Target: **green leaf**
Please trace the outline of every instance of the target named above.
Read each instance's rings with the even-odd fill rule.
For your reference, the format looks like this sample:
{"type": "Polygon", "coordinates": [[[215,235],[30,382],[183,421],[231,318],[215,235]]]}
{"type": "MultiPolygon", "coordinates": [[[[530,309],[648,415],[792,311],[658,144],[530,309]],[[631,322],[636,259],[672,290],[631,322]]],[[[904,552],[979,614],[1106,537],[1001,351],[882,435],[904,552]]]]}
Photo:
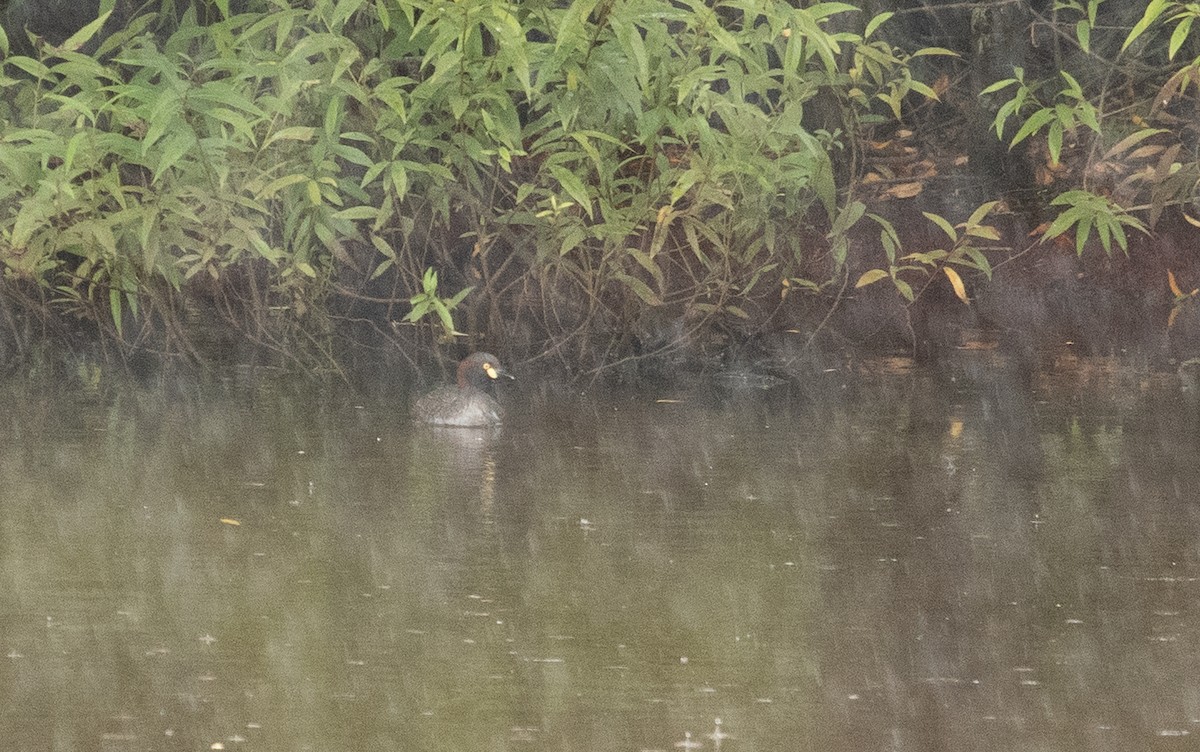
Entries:
{"type": "Polygon", "coordinates": [[[660,306],[662,303],[661,299],[641,280],[618,271],[613,277],[621,282],[644,302],[648,305],[654,307],[660,306]]]}
{"type": "Polygon", "coordinates": [[[853,12],[861,12],[861,8],[849,3],[839,2],[817,2],[807,9],[807,13],[811,14],[816,20],[820,21],[830,16],[838,13],[853,12]]]}
{"type": "Polygon", "coordinates": [[[389,172],[393,187],[396,193],[397,200],[402,200],[407,196],[408,180],[408,172],[401,163],[397,162],[392,164],[389,172]]]}
{"type": "Polygon", "coordinates": [[[559,23],[556,35],[555,52],[561,51],[563,45],[569,43],[574,44],[589,28],[588,19],[599,0],[577,0],[568,4],[559,23]]]}
{"type": "Polygon", "coordinates": [[[984,254],[978,249],[969,246],[963,250],[965,254],[973,262],[972,266],[977,269],[983,272],[990,281],[992,274],[992,269],[990,263],[984,254]]]}
{"type": "Polygon", "coordinates": [[[474,286],[469,286],[462,289],[452,297],[446,300],[445,303],[446,307],[451,310],[458,306],[474,288],[474,286]]]}
{"type": "Polygon", "coordinates": [[[978,95],[981,96],[999,91],[1013,84],[1018,83],[1017,79],[1013,78],[1009,78],[994,83],[984,88],[978,95]]]}
{"type": "Polygon", "coordinates": [[[299,126],[291,126],[272,133],[266,139],[263,144],[264,149],[277,141],[284,140],[311,141],[315,133],[315,127],[299,126]]]}
{"type": "Polygon", "coordinates": [[[1042,237],[1043,241],[1050,240],[1064,233],[1078,221],[1078,214],[1073,207],[1061,213],[1051,224],[1042,237]]]}
{"type": "Polygon", "coordinates": [[[371,274],[369,278],[371,280],[376,279],[394,265],[394,259],[390,258],[386,258],[380,263],[371,274]]]}
{"type": "Polygon", "coordinates": [[[937,101],[941,101],[935,90],[920,81],[913,80],[909,82],[909,86],[912,90],[922,94],[928,98],[937,101]]]}
{"type": "Polygon", "coordinates": [[[1060,164],[1060,156],[1064,131],[1063,124],[1059,121],[1055,121],[1050,124],[1047,141],[1052,166],[1056,166],[1060,164]]]}
{"type": "Polygon", "coordinates": [[[1068,90],[1076,98],[1083,98],[1083,93],[1082,88],[1076,79],[1071,74],[1064,70],[1065,71],[1060,71],[1060,75],[1068,82],[1068,90]]]}
{"type": "Polygon", "coordinates": [[[371,206],[353,206],[334,213],[333,217],[337,219],[350,220],[359,220],[376,219],[379,213],[379,209],[371,206]]]}
{"type": "Polygon", "coordinates": [[[971,225],[966,228],[966,235],[994,241],[998,241],[1000,237],[999,233],[995,227],[984,225],[971,225]]]}
{"type": "Polygon", "coordinates": [[[851,203],[841,208],[833,222],[833,225],[827,237],[832,237],[845,234],[849,229],[855,225],[864,214],[866,210],[865,204],[859,201],[852,201],[851,203]]]}
{"type": "Polygon", "coordinates": [[[272,181],[265,186],[256,194],[256,198],[261,199],[267,199],[271,198],[281,190],[292,185],[308,180],[307,176],[300,174],[289,174],[276,179],[272,181]]]}
{"type": "Polygon", "coordinates": [[[413,308],[404,316],[403,320],[414,323],[420,321],[429,310],[431,303],[428,299],[419,299],[415,298],[409,302],[413,304],[413,308]]]}
{"type": "Polygon", "coordinates": [[[1018,98],[1013,98],[998,108],[994,121],[997,138],[1002,138],[1003,129],[1009,116],[1017,110],[1020,104],[1018,98]]]}
{"type": "Polygon", "coordinates": [[[974,210],[966,222],[967,227],[979,225],[982,221],[1000,202],[994,200],[982,204],[974,210]]]}
{"type": "MultiPolygon", "coordinates": [[[[1089,236],[1093,224],[1098,217],[1094,217],[1089,215],[1081,215],[1078,223],[1076,227],[1076,243],[1077,255],[1081,255],[1084,249],[1084,246],[1089,236]]],[[[1103,220],[1097,223],[1097,228],[1100,232],[1102,242],[1107,252],[1108,248],[1107,242],[1108,238],[1105,230],[1103,220]]]]}
{"type": "Polygon", "coordinates": [[[454,325],[451,312],[439,301],[435,301],[433,305],[434,310],[438,316],[443,328],[445,334],[448,338],[458,333],[454,325]]]}
{"type": "Polygon", "coordinates": [[[912,53],[911,57],[929,56],[933,55],[942,56],[946,56],[961,57],[960,53],[954,51],[946,48],[938,47],[928,47],[926,48],[922,48],[912,53]]]}
{"type": "Polygon", "coordinates": [[[937,214],[923,211],[923,215],[929,220],[933,222],[947,234],[952,243],[958,241],[957,233],[954,227],[949,221],[937,214]]]}
{"type": "Polygon", "coordinates": [[[1081,102],[1076,109],[1076,114],[1081,122],[1088,126],[1095,133],[1100,134],[1101,130],[1097,115],[1096,110],[1089,102],[1081,102]]]}
{"type": "Polygon", "coordinates": [[[1171,36],[1168,51],[1168,58],[1172,60],[1187,38],[1192,24],[1197,16],[1185,16],[1177,25],[1171,36]]]}
{"type": "Polygon", "coordinates": [[[663,272],[654,259],[648,254],[636,248],[630,248],[626,250],[627,254],[648,272],[651,274],[660,290],[664,287],[665,281],[663,272]]]}
{"type": "Polygon", "coordinates": [[[1115,144],[1104,153],[1103,159],[1107,160],[1115,157],[1127,151],[1140,142],[1145,139],[1156,134],[1166,132],[1164,129],[1152,128],[1143,128],[1136,131],[1122,139],[1115,144]]]}
{"type": "Polygon", "coordinates": [[[558,165],[550,165],[549,170],[567,193],[587,214],[589,218],[593,217],[592,203],[587,190],[582,181],[576,174],[558,165]]]}
{"type": "Polygon", "coordinates": [[[1081,48],[1085,52],[1089,52],[1090,40],[1090,33],[1092,26],[1087,20],[1081,20],[1076,23],[1075,31],[1077,39],[1081,48]]]}
{"type": "Polygon", "coordinates": [[[370,238],[373,246],[383,255],[388,259],[394,261],[396,258],[395,250],[381,237],[375,234],[371,234],[370,238]]]}
{"type": "Polygon", "coordinates": [[[58,44],[58,50],[63,50],[74,51],[78,50],[85,44],[100,30],[111,14],[111,11],[100,14],[97,18],[81,28],[59,46],[58,44]]]}
{"type": "Polygon", "coordinates": [[[1045,108],[1034,113],[1020,128],[1010,143],[1010,148],[1014,147],[1026,138],[1037,131],[1055,118],[1056,114],[1054,110],[1049,108],[1045,108]]]}
{"type": "Polygon", "coordinates": [[[878,13],[868,22],[863,35],[864,40],[870,38],[873,33],[884,23],[894,16],[894,12],[889,12],[878,13]]]}
{"type": "Polygon", "coordinates": [[[1156,21],[1161,14],[1167,9],[1169,4],[1168,0],[1150,0],[1142,17],[1133,27],[1121,47],[1121,52],[1123,52],[1156,21]]]}
{"type": "Polygon", "coordinates": [[[47,78],[51,75],[51,71],[46,65],[39,61],[25,56],[16,56],[5,60],[4,62],[17,68],[28,74],[32,77],[39,80],[47,78]]]}

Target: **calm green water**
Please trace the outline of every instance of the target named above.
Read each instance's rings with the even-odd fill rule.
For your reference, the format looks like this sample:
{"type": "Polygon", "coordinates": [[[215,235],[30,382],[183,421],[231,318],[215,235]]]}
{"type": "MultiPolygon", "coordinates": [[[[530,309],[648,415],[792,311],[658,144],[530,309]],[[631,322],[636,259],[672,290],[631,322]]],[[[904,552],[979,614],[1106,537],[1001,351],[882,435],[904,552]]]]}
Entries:
{"type": "Polygon", "coordinates": [[[1042,375],[1027,376],[995,353],[981,352],[935,374],[882,363],[768,391],[708,385],[659,392],[546,396],[528,376],[509,424],[495,433],[411,427],[396,402],[334,390],[317,396],[277,388],[135,389],[99,394],[50,394],[10,383],[0,393],[0,730],[7,750],[347,750],[676,750],[687,737],[707,750],[1089,750],[1190,749],[1200,731],[1200,407],[1173,377],[1110,361],[1049,360],[1042,375]],[[728,738],[710,739],[717,718],[728,738]]]}

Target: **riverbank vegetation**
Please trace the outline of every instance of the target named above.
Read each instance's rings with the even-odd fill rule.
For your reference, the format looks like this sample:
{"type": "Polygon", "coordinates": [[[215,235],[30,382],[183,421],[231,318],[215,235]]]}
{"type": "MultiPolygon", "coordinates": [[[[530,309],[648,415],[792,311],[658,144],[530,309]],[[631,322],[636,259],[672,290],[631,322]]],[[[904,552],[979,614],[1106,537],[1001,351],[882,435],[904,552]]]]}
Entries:
{"type": "MultiPolygon", "coordinates": [[[[855,307],[889,312],[916,345],[921,307],[947,301],[976,315],[997,271],[1065,252],[1105,259],[1125,256],[1165,221],[1186,235],[1200,226],[1197,94],[1200,89],[1200,48],[1190,4],[1073,0],[938,4],[677,0],[308,0],[216,0],[137,13],[108,0],[63,29],[66,3],[28,0],[8,6],[0,74],[0,353],[7,364],[27,362],[51,347],[92,351],[114,361],[143,354],[206,363],[262,352],[300,369],[338,371],[354,353],[404,354],[485,343],[517,360],[546,356],[574,371],[673,352],[708,357],[787,334],[797,347],[849,341],[855,307]]],[[[1157,290],[1154,305],[1189,313],[1195,267],[1129,283],[1157,290]]]]}

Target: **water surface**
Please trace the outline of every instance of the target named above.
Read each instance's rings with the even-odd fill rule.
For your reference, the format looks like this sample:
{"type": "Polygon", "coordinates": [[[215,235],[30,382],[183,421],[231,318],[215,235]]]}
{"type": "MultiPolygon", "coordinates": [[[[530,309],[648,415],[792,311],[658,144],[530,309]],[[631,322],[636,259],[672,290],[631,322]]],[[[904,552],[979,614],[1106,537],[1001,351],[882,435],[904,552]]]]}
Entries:
{"type": "Polygon", "coordinates": [[[429,429],[408,424],[400,398],[362,397],[343,387],[318,392],[275,385],[127,388],[80,395],[4,385],[0,446],[0,730],[12,750],[408,750],[673,750],[697,743],[710,750],[1112,750],[1189,748],[1200,729],[1200,641],[1194,611],[1200,580],[1200,408],[1175,378],[1130,361],[1048,358],[1036,373],[986,351],[969,353],[936,372],[880,361],[765,390],[717,378],[682,387],[578,395],[525,383],[502,430],[429,429]]]}

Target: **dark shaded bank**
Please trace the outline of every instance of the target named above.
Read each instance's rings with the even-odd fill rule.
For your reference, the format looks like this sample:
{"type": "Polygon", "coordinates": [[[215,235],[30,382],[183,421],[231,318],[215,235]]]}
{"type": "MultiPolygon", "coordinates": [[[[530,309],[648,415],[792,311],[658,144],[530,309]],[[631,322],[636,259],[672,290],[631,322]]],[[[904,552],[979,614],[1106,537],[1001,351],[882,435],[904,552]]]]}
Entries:
{"type": "MultiPolygon", "coordinates": [[[[981,275],[965,278],[970,304],[961,303],[944,277],[933,277],[914,303],[908,304],[884,285],[854,290],[849,283],[839,296],[790,296],[784,300],[772,289],[746,306],[750,319],[694,322],[684,309],[667,306],[646,310],[628,330],[597,334],[584,341],[552,342],[524,320],[506,322],[491,339],[466,339],[440,349],[447,364],[479,346],[491,347],[520,370],[550,373],[579,381],[652,378],[669,380],[682,374],[719,373],[794,380],[846,361],[889,354],[915,357],[920,362],[937,363],[958,349],[997,345],[1034,364],[1038,354],[1067,345],[1082,355],[1140,354],[1158,368],[1173,370],[1183,361],[1200,356],[1200,302],[1187,294],[1200,286],[1200,232],[1182,221],[1167,218],[1151,237],[1132,237],[1128,253],[1106,254],[1094,243],[1078,256],[1072,244],[1040,244],[1034,239],[994,257],[995,269],[990,281],[981,275]],[[1171,289],[1172,278],[1184,296],[1179,299],[1171,289]]],[[[429,352],[412,328],[360,320],[347,326],[340,355],[350,370],[421,368],[429,352]]],[[[1024,240],[1029,220],[1011,214],[999,222],[1010,236],[1024,240]]],[[[907,247],[938,242],[933,235],[906,239],[907,247]]],[[[869,265],[866,252],[859,263],[869,265]]]]}
{"type": "MultiPolygon", "coordinates": [[[[490,335],[463,336],[451,343],[431,344],[427,330],[399,322],[391,306],[360,301],[351,302],[319,344],[325,364],[315,369],[281,351],[272,341],[256,341],[251,330],[230,326],[214,312],[198,307],[187,323],[190,353],[171,353],[169,337],[145,322],[130,322],[128,334],[144,343],[127,351],[91,331],[89,323],[21,308],[0,298],[0,361],[6,374],[55,373],[87,383],[114,369],[149,379],[163,372],[226,371],[232,367],[277,371],[364,384],[404,383],[447,371],[463,354],[485,346],[526,374],[539,374],[570,382],[671,380],[696,374],[724,374],[732,378],[802,380],[825,369],[866,357],[895,354],[935,364],[958,349],[998,346],[1033,364],[1038,353],[1068,345],[1083,355],[1139,353],[1158,368],[1173,370],[1182,362],[1200,356],[1200,307],[1189,293],[1200,286],[1200,232],[1180,221],[1165,220],[1151,238],[1133,237],[1128,254],[1105,255],[1099,248],[1089,248],[1079,257],[1073,248],[1040,243],[996,257],[993,278],[966,277],[969,305],[959,301],[944,277],[935,277],[910,305],[883,284],[854,291],[848,283],[840,295],[780,297],[774,289],[745,306],[748,319],[695,319],[682,307],[649,307],[625,330],[595,331],[588,337],[555,343],[528,315],[493,315],[500,324],[490,335]],[[1171,278],[1183,296],[1178,299],[1171,288],[1171,278]]],[[[1010,214],[1007,232],[1018,238],[1023,220],[1010,214]]],[[[566,299],[555,303],[558,315],[579,303],[566,299]]],[[[917,237],[905,241],[912,248],[935,238],[917,237]]]]}

